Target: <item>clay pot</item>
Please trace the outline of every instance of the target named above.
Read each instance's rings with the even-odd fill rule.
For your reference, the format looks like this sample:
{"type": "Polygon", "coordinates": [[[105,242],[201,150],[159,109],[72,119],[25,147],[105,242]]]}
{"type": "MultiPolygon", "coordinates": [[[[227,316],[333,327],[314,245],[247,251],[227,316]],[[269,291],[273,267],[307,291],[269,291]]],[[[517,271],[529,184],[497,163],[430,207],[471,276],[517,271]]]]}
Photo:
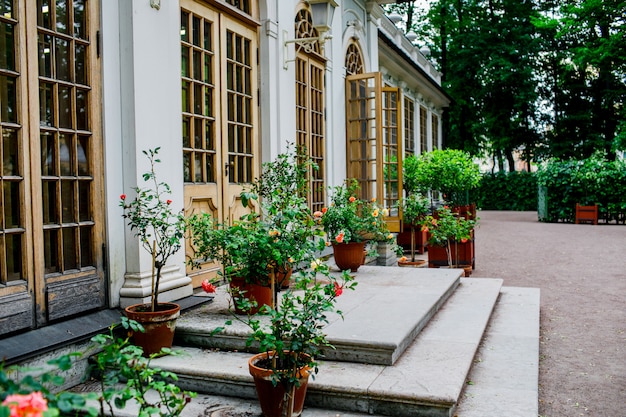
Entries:
{"type": "Polygon", "coordinates": [[[363,262],[363,255],[365,246],[365,242],[351,242],[347,243],[333,243],[334,257],[335,263],[341,271],[349,269],[352,272],[356,272],[363,262]]]}
{"type": "Polygon", "coordinates": [[[310,368],[306,366],[299,368],[297,376],[299,382],[298,386],[293,387],[293,404],[292,413],[290,414],[287,409],[290,405],[288,398],[285,394],[285,387],[279,382],[275,387],[272,381],[273,371],[267,367],[261,366],[261,362],[271,360],[272,352],[264,352],[252,356],[248,362],[249,367],[249,371],[254,380],[257,393],[263,416],[265,417],[300,416],[303,409],[310,372],[310,368]]]}
{"type": "Polygon", "coordinates": [[[264,305],[272,307],[273,301],[273,295],[270,287],[254,283],[243,277],[230,277],[230,287],[231,293],[235,298],[240,297],[244,297],[248,299],[252,302],[256,302],[256,306],[251,308],[249,311],[244,311],[238,308],[236,300],[233,300],[234,308],[236,314],[257,314],[264,305]]]}
{"type": "Polygon", "coordinates": [[[398,266],[403,267],[409,267],[418,268],[423,267],[428,263],[424,260],[408,261],[409,260],[405,261],[398,260],[398,266]]]}
{"type": "Polygon", "coordinates": [[[156,306],[155,312],[151,312],[151,304],[137,304],[126,307],[125,312],[128,319],[133,320],[141,324],[146,329],[144,333],[138,332],[134,332],[132,336],[134,344],[143,348],[144,356],[160,352],[163,347],[171,348],[174,336],[176,321],[180,314],[180,305],[173,303],[160,303],[156,306]]]}

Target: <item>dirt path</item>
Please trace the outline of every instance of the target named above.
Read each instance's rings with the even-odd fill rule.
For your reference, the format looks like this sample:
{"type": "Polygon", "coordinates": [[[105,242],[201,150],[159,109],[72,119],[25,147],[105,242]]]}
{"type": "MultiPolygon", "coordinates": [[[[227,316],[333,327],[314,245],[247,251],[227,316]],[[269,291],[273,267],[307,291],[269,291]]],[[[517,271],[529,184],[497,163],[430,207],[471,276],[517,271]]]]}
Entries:
{"type": "Polygon", "coordinates": [[[501,277],[505,286],[536,287],[541,288],[541,328],[539,374],[539,414],[543,417],[580,416],[626,417],[626,226],[555,224],[537,222],[537,212],[506,212],[484,211],[479,213],[480,223],[476,233],[476,269],[471,277],[501,277]]]}

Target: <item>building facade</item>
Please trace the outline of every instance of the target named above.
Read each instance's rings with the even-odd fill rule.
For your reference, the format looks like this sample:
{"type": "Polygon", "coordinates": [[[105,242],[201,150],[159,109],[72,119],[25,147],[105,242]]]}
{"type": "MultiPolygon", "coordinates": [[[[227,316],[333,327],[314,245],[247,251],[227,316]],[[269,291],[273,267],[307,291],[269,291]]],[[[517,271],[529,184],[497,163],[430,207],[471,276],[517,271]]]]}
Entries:
{"type": "MultiPolygon", "coordinates": [[[[271,160],[291,143],[302,144],[320,169],[310,175],[310,208],[319,210],[327,201],[326,190],[350,177],[358,178],[364,198],[376,198],[390,209],[401,195],[402,157],[441,147],[441,117],[450,100],[440,86],[440,75],[412,43],[383,14],[379,1],[319,0],[10,0],[0,2],[0,171],[2,219],[0,226],[0,338],[9,336],[101,310],[147,301],[150,293],[151,260],[125,225],[118,197],[143,184],[142,175],[150,168],[142,151],[160,147],[159,178],[171,186],[173,203],[186,213],[209,212],[222,222],[240,216],[239,191],[258,175],[262,162],[271,160]],[[317,7],[334,9],[330,23],[319,24],[317,7]]],[[[201,270],[186,269],[185,260],[193,252],[189,247],[175,255],[163,270],[160,302],[188,297],[204,278],[216,273],[218,266],[209,262],[201,270]]],[[[399,213],[391,212],[390,226],[399,229],[399,213]]]]}

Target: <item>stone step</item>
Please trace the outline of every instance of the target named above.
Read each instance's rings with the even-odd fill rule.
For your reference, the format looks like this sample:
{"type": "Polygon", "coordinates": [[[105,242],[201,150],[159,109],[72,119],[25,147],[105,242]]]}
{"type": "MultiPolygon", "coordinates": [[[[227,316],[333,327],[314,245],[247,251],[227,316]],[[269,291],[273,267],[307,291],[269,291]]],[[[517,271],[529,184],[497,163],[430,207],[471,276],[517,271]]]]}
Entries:
{"type": "MultiPolygon", "coordinates": [[[[459,284],[462,270],[454,269],[438,269],[362,266],[356,275],[357,287],[355,291],[347,291],[337,299],[337,308],[343,312],[343,320],[336,314],[330,316],[330,323],[326,328],[327,338],[336,349],[325,351],[326,360],[385,365],[392,365],[402,354],[437,311],[451,295],[459,284]]],[[[246,350],[246,340],[250,331],[244,324],[233,320],[233,324],[225,327],[223,332],[210,336],[215,329],[222,327],[232,316],[228,309],[230,297],[225,293],[225,288],[220,286],[213,302],[183,314],[177,321],[176,338],[177,344],[225,350],[246,350]]]]}
{"type": "Polygon", "coordinates": [[[536,288],[503,287],[485,336],[477,353],[475,363],[468,377],[468,384],[457,409],[457,416],[462,417],[504,416],[519,417],[536,417],[538,413],[538,384],[540,317],[540,290],[536,288]]]}
{"type": "MultiPolygon", "coordinates": [[[[392,416],[451,416],[463,389],[477,349],[501,288],[502,279],[461,279],[460,283],[448,300],[393,365],[330,361],[320,361],[320,373],[310,382],[306,403],[311,407],[323,409],[392,416]]],[[[184,388],[212,395],[251,399],[256,397],[253,382],[246,367],[250,353],[214,351],[193,347],[180,347],[187,355],[160,358],[154,362],[157,366],[175,372],[179,378],[179,385],[184,388]]],[[[379,324],[375,328],[395,325],[382,313],[375,321],[379,324]]],[[[376,302],[385,305],[394,304],[394,299],[380,298],[376,302]]],[[[439,270],[435,275],[447,276],[451,271],[439,270]]],[[[382,297],[400,292],[393,291],[382,297]]]]}

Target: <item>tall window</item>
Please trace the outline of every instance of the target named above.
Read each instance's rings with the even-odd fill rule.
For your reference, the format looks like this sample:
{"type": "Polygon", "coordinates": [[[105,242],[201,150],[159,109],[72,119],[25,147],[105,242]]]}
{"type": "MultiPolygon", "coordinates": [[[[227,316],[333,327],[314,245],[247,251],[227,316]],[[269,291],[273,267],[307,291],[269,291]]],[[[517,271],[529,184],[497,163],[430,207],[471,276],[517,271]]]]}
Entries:
{"type": "Polygon", "coordinates": [[[439,124],[439,119],[437,115],[433,114],[432,113],[431,122],[431,133],[432,149],[434,150],[438,148],[438,138],[439,128],[438,130],[439,124]]]}
{"type": "MultiPolygon", "coordinates": [[[[298,146],[302,147],[314,163],[318,166],[318,170],[312,169],[308,176],[309,186],[309,203],[313,211],[321,210],[325,203],[325,190],[326,186],[325,173],[325,100],[324,89],[325,59],[321,54],[317,42],[313,51],[307,52],[302,46],[296,45],[296,134],[298,146]]],[[[316,37],[318,32],[312,27],[312,18],[310,12],[302,8],[298,13],[295,20],[296,38],[316,37]]]]}
{"type": "Polygon", "coordinates": [[[416,153],[415,146],[415,105],[413,101],[405,96],[404,103],[404,155],[413,155],[416,153]]]}
{"type": "Polygon", "coordinates": [[[420,133],[420,152],[423,153],[428,151],[428,147],[427,124],[427,110],[424,106],[419,106],[420,110],[420,127],[419,125],[420,133]]]}
{"type": "Polygon", "coordinates": [[[104,306],[104,278],[102,266],[103,224],[102,199],[103,191],[102,180],[99,93],[99,63],[94,41],[97,37],[98,17],[97,3],[84,0],[34,0],[26,2],[0,1],[0,125],[2,140],[0,147],[0,175],[2,208],[0,230],[0,319],[4,319],[0,334],[21,328],[45,325],[46,322],[104,306]]]}

